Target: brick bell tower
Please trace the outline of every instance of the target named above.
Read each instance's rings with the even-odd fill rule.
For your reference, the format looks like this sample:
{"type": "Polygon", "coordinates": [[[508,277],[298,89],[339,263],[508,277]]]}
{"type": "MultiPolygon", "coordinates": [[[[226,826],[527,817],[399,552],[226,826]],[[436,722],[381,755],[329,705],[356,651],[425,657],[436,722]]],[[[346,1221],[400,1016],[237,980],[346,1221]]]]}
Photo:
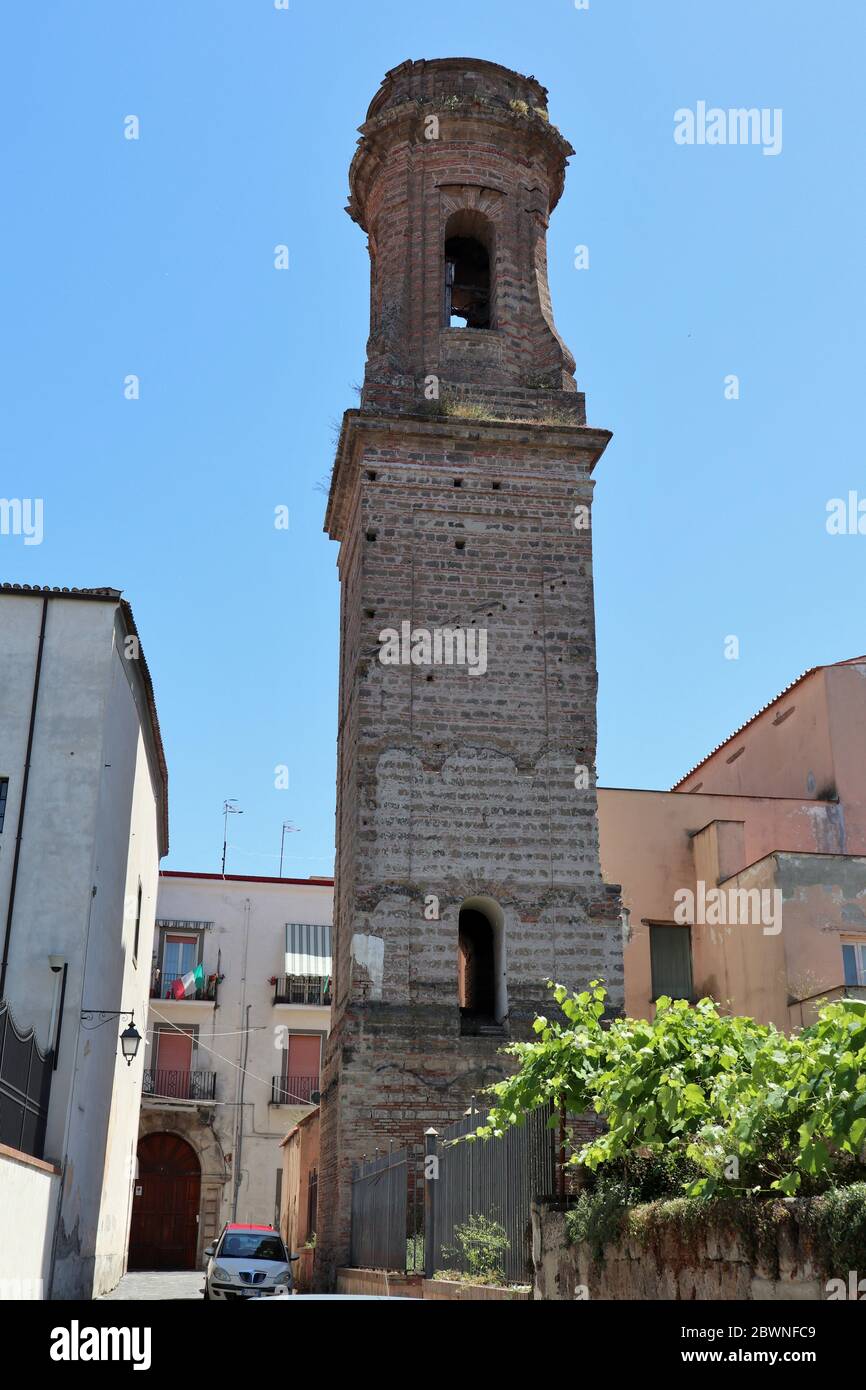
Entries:
{"type": "Polygon", "coordinates": [[[350,173],[349,215],[367,232],[371,262],[371,324],[361,405],[343,416],[325,528],[340,543],[341,631],[333,1030],[328,1041],[322,1087],[318,1276],[323,1285],[348,1257],[351,1161],[394,1142],[419,1143],[426,1125],[442,1125],[464,1113],[469,1097],[509,1069],[502,1042],[527,1035],[550,977],[574,987],[604,976],[616,1009],[623,999],[618,890],[603,885],[598,857],[595,784],[596,684],[590,514],[593,470],[611,435],[588,426],[571,355],[554,326],[547,276],[546,233],[572,148],[548,120],[545,89],[534,79],[478,59],[405,62],[387,74],[367,113],[350,173]]]}

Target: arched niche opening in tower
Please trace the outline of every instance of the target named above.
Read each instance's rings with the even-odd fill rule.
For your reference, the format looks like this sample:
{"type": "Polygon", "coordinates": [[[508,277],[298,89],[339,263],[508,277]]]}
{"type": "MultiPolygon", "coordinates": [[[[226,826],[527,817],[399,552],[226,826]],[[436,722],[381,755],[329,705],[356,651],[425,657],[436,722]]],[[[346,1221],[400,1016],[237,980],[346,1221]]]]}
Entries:
{"type": "Polygon", "coordinates": [[[505,954],[504,914],[498,904],[490,898],[480,896],[467,899],[460,908],[458,923],[458,952],[457,967],[458,1001],[460,1009],[460,1030],[462,1035],[475,1035],[492,1032],[501,1033],[507,1012],[507,984],[505,954]]]}
{"type": "Polygon", "coordinates": [[[444,326],[487,330],[493,327],[492,244],[492,228],[486,218],[470,209],[454,213],[449,219],[444,233],[444,326]]]}

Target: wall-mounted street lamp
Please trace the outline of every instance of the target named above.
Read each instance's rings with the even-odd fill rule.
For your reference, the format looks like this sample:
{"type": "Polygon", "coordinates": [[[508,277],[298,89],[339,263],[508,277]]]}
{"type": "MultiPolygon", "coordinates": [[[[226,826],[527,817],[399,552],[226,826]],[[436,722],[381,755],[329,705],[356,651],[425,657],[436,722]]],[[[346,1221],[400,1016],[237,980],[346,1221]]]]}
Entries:
{"type": "Polygon", "coordinates": [[[135,1025],[133,1011],[118,1011],[96,1010],[82,1010],[81,1019],[83,1023],[90,1023],[93,1029],[99,1027],[111,1020],[123,1017],[129,1017],[130,1022],[121,1034],[120,1039],[122,1054],[129,1067],[137,1055],[142,1039],[135,1025]]]}

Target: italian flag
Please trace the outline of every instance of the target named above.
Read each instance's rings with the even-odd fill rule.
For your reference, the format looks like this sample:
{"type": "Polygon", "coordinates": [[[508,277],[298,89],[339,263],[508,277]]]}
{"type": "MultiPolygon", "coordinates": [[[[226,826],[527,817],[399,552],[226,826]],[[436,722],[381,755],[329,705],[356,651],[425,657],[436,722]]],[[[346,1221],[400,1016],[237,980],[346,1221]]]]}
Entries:
{"type": "Polygon", "coordinates": [[[193,971],[188,972],[181,977],[175,980],[172,986],[172,997],[176,999],[184,998],[195,994],[196,990],[203,988],[204,981],[203,968],[200,963],[193,971]]]}

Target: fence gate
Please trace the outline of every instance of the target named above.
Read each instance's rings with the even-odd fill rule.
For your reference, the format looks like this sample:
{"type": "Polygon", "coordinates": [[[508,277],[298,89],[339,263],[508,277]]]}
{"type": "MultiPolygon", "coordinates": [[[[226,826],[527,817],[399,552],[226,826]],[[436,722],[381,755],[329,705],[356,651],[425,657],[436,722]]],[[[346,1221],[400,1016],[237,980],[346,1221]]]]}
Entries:
{"type": "Polygon", "coordinates": [[[353,1165],[351,1213],[351,1265],[355,1268],[371,1268],[398,1271],[421,1269],[423,1261],[418,1219],[423,1215],[423,1185],[418,1154],[402,1148],[353,1165]]]}
{"type": "Polygon", "coordinates": [[[52,1054],[40,1051],[32,1031],[21,1035],[15,1025],[7,1003],[0,1001],[0,1142],[37,1158],[42,1158],[52,1073],[52,1054]]]}
{"type": "Polygon", "coordinates": [[[532,1270],[530,1204],[534,1197],[555,1191],[555,1132],[550,1126],[551,1108],[543,1107],[527,1115],[524,1125],[506,1130],[502,1138],[458,1143],[449,1142],[472,1132],[487,1121],[488,1112],[475,1110],[447,1128],[437,1140],[438,1178],[434,1182],[434,1228],[432,1246],[432,1266],[435,1270],[454,1269],[470,1272],[469,1263],[460,1249],[459,1230],[473,1217],[481,1217],[504,1228],[508,1243],[501,1256],[502,1273],[512,1283],[530,1283],[532,1270]]]}

